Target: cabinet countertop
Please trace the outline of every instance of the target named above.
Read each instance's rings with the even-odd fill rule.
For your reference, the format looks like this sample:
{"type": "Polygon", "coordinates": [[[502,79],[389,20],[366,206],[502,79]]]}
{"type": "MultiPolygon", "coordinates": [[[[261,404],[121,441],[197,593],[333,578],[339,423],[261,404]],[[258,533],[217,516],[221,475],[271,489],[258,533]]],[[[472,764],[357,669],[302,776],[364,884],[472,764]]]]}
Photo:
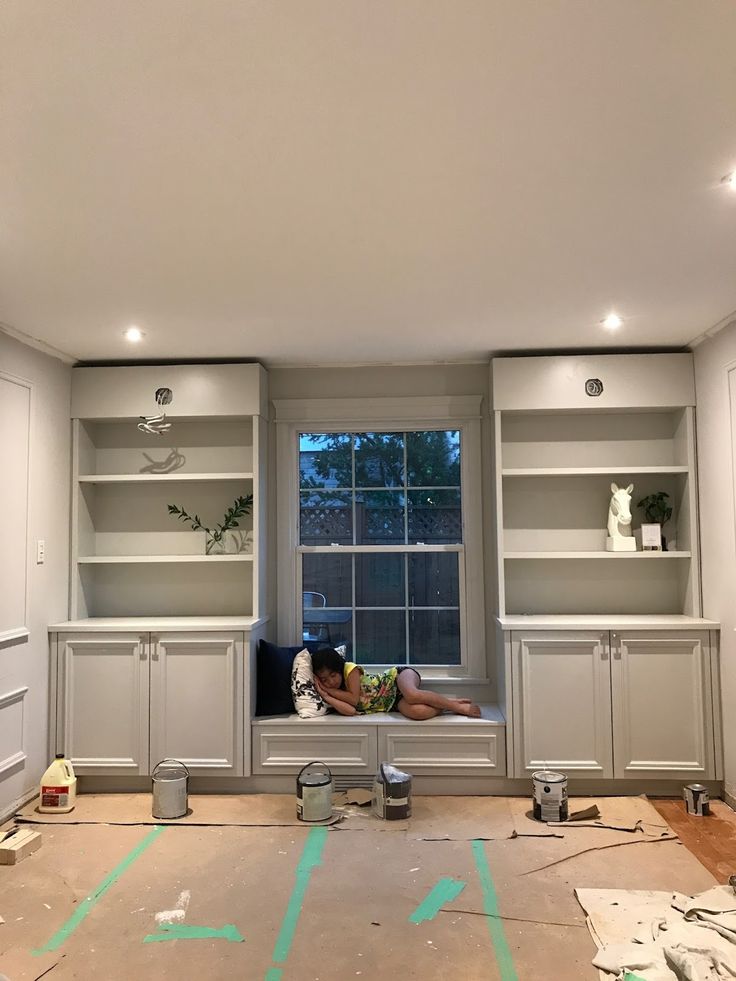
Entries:
{"type": "Polygon", "coordinates": [[[59,622],[49,625],[48,629],[49,633],[89,632],[206,631],[250,631],[267,622],[268,618],[249,617],[203,616],[201,617],[135,617],[89,618],[59,622]]]}
{"type": "Polygon", "coordinates": [[[720,622],[712,620],[681,615],[569,615],[559,614],[557,615],[506,615],[495,618],[502,628],[508,630],[564,629],[575,630],[587,629],[610,630],[715,630],[720,628],[720,622]]]}

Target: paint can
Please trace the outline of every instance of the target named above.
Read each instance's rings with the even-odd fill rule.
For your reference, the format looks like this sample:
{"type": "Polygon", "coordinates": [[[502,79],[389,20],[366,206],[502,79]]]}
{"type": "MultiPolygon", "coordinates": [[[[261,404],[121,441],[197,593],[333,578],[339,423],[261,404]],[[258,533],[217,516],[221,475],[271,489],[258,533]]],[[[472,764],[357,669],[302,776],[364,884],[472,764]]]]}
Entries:
{"type": "Polygon", "coordinates": [[[692,784],[684,786],[683,794],[686,804],[687,813],[699,816],[705,816],[710,813],[709,800],[709,792],[707,787],[701,784],[692,784]]]}
{"type": "Polygon", "coordinates": [[[372,811],[377,817],[387,820],[399,820],[406,819],[411,816],[411,798],[412,776],[382,761],[374,782],[372,794],[372,811]]]}
{"type": "Polygon", "coordinates": [[[532,773],[533,791],[533,815],[536,820],[557,822],[566,821],[568,817],[567,776],[559,772],[548,770],[543,770],[532,773]]]}
{"type": "Polygon", "coordinates": [[[325,762],[313,761],[303,767],[297,777],[297,819],[308,823],[321,822],[331,819],[332,814],[333,783],[331,771],[325,762]]]}
{"type": "Polygon", "coordinates": [[[186,816],[188,808],[188,787],[189,771],[185,764],[179,761],[171,759],[164,759],[155,766],[152,775],[152,817],[160,819],[173,819],[186,816]]]}

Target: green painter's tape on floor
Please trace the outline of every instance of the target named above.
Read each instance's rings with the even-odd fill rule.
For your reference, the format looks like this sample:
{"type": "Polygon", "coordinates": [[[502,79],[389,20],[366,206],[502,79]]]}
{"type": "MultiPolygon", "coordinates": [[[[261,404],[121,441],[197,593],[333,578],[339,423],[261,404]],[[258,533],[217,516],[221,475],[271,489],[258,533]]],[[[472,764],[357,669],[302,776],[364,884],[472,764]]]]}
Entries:
{"type": "Polygon", "coordinates": [[[134,861],[140,857],[166,828],[162,826],[155,826],[108,875],[99,886],[80,903],[73,914],[43,947],[33,950],[33,955],[39,955],[57,950],[74,932],[105,893],[111,888],[134,861]]]}
{"type": "MultiPolygon", "coordinates": [[[[309,832],[296,873],[296,880],[273,952],[273,960],[275,964],[282,964],[286,961],[296,930],[306,892],[313,869],[321,864],[322,854],[328,831],[328,827],[313,827],[309,832]]],[[[273,967],[265,974],[265,981],[280,981],[282,968],[273,967]]]]}
{"type": "Polygon", "coordinates": [[[510,949],[507,942],[499,912],[498,902],[485,850],[485,843],[481,840],[472,840],[472,850],[483,894],[484,911],[487,915],[487,922],[501,981],[518,981],[518,976],[515,969],[510,949]]]}
{"type": "Polygon", "coordinates": [[[451,878],[442,878],[438,882],[409,917],[409,922],[417,924],[434,919],[444,904],[453,900],[460,894],[467,884],[461,880],[455,880],[451,878]]]}
{"type": "Polygon", "coordinates": [[[233,924],[227,924],[221,928],[214,928],[181,924],[161,924],[159,933],[145,936],[144,943],[185,939],[212,939],[221,938],[231,942],[244,942],[244,938],[233,924]]]}
{"type": "Polygon", "coordinates": [[[624,981],[647,981],[640,976],[630,972],[626,971],[624,975],[624,981]]]}

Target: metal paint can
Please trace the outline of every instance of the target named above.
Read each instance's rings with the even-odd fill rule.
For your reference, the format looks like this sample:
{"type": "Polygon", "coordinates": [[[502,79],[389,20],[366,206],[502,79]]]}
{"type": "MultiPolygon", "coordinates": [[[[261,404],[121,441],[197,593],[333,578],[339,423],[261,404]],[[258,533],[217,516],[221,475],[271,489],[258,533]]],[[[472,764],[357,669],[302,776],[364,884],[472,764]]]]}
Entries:
{"type": "Polygon", "coordinates": [[[533,815],[536,820],[557,822],[566,821],[568,817],[567,776],[559,772],[548,770],[543,770],[532,773],[533,791],[533,815]]]}
{"type": "Polygon", "coordinates": [[[382,761],[374,782],[372,794],[372,811],[377,817],[387,820],[402,820],[411,817],[412,776],[382,761]]]}
{"type": "Polygon", "coordinates": [[[707,787],[701,784],[686,785],[683,789],[683,794],[686,804],[687,813],[699,816],[705,816],[710,814],[709,799],[709,792],[707,787]]]}
{"type": "Polygon", "coordinates": [[[309,823],[327,821],[332,815],[333,780],[331,772],[325,763],[318,761],[313,761],[303,767],[297,777],[297,819],[309,823]]]}
{"type": "Polygon", "coordinates": [[[185,764],[179,761],[171,759],[166,759],[159,762],[154,769],[152,775],[153,789],[152,816],[161,819],[173,819],[186,816],[188,808],[188,787],[189,771],[185,764]]]}

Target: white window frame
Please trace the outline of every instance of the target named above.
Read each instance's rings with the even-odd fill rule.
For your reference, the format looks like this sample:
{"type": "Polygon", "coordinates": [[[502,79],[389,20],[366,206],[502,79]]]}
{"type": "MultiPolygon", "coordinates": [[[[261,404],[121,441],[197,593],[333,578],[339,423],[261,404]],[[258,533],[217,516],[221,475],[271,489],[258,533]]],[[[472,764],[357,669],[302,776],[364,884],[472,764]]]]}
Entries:
{"type": "MultiPolygon", "coordinates": [[[[277,625],[280,644],[296,644],[301,634],[301,564],[298,560],[299,538],[299,457],[298,434],[305,432],[359,432],[458,430],[461,435],[461,490],[464,562],[460,569],[460,607],[461,663],[455,666],[421,667],[422,677],[429,679],[481,684],[488,683],[486,657],[482,511],[481,396],[432,396],[426,397],[307,399],[275,399],[277,488],[277,625]]],[[[361,550],[359,546],[334,546],[334,550],[348,549],[352,553],[361,550]]],[[[401,545],[400,551],[422,550],[422,546],[401,545]]],[[[369,551],[391,550],[391,546],[368,546],[369,551]]],[[[459,551],[456,546],[446,546],[448,550],[459,551]]]]}

